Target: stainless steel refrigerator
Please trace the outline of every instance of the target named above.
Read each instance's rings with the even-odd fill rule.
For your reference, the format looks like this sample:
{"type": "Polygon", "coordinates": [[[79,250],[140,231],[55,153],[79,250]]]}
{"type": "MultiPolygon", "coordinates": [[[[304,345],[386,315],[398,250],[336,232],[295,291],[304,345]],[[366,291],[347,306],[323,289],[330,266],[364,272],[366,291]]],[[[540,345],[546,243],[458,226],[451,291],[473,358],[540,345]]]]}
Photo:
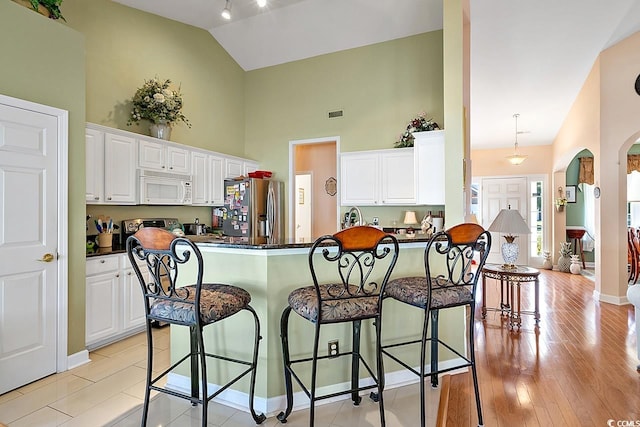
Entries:
{"type": "Polygon", "coordinates": [[[279,241],[284,238],[284,183],[279,181],[264,179],[247,178],[242,180],[225,180],[224,188],[226,213],[223,222],[223,233],[228,236],[243,237],[259,243],[279,241]]]}

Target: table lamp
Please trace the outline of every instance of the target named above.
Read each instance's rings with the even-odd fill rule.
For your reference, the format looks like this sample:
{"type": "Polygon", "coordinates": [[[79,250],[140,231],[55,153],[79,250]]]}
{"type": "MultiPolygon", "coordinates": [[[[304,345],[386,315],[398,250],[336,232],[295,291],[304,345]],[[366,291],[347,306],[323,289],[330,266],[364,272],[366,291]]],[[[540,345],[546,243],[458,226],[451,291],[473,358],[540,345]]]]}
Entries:
{"type": "Polygon", "coordinates": [[[406,211],[405,216],[403,221],[405,225],[409,225],[408,229],[407,230],[407,234],[413,234],[414,231],[411,225],[419,224],[418,223],[415,211],[406,211]]]}
{"type": "Polygon", "coordinates": [[[506,241],[501,245],[501,251],[504,262],[503,269],[516,269],[515,262],[518,258],[519,250],[518,244],[515,242],[516,234],[530,234],[530,230],[527,224],[517,210],[512,210],[510,208],[501,210],[488,229],[491,232],[503,233],[506,241]]]}

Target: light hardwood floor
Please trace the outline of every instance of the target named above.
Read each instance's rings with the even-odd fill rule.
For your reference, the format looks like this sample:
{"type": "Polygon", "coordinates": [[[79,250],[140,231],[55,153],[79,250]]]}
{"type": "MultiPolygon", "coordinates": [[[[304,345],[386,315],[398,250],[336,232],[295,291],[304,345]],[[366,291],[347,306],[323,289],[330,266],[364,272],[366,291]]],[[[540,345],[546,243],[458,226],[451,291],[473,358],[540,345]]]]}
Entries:
{"type": "MultiPolygon", "coordinates": [[[[532,316],[524,316],[521,331],[510,331],[504,317],[491,311],[483,322],[479,307],[475,316],[478,371],[486,426],[606,426],[608,420],[640,420],[640,375],[636,371],[635,319],[632,306],[615,306],[593,300],[594,283],[585,277],[563,273],[543,271],[541,275],[541,325],[536,331],[532,316]]],[[[61,374],[54,375],[0,396],[0,421],[12,427],[31,426],[139,426],[144,384],[146,345],[145,335],[138,335],[91,353],[92,363],[61,374]]],[[[348,401],[324,405],[318,408],[316,425],[320,427],[352,427],[379,426],[377,405],[364,398],[361,407],[354,408],[348,401]]],[[[477,423],[473,393],[469,374],[451,375],[447,420],[449,426],[471,426],[477,423]]],[[[418,386],[414,385],[385,392],[387,426],[392,427],[413,427],[418,425],[418,386]]],[[[153,401],[149,426],[198,426],[199,411],[185,401],[161,395],[153,401]]],[[[215,403],[210,409],[209,426],[234,427],[255,425],[248,414],[215,403]]],[[[160,369],[168,364],[169,350],[168,328],[157,330],[155,344],[160,352],[160,369]]],[[[429,425],[434,425],[438,404],[438,391],[429,390],[428,403],[429,425]]],[[[287,427],[308,426],[308,412],[300,411],[291,415],[287,427]]],[[[488,281],[488,306],[497,305],[498,284],[488,281]]],[[[533,290],[526,287],[523,291],[523,307],[532,307],[533,290]]],[[[262,425],[272,427],[281,425],[273,416],[262,425]]]]}

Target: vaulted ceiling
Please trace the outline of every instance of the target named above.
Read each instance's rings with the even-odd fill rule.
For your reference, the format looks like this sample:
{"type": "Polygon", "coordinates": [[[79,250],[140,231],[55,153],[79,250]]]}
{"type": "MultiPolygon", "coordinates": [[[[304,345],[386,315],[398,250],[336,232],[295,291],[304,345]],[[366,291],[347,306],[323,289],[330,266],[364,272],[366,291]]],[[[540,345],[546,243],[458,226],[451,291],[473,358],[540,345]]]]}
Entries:
{"type": "MultiPolygon", "coordinates": [[[[519,113],[518,130],[525,132],[517,137],[520,146],[551,144],[597,57],[601,51],[640,30],[640,0],[546,0],[530,1],[470,0],[471,40],[471,145],[475,149],[513,146],[515,135],[514,113],[519,113]]],[[[208,30],[245,71],[252,70],[319,55],[408,36],[442,28],[442,0],[267,0],[266,8],[260,9],[254,0],[231,0],[232,20],[226,21],[219,16],[226,0],[113,0],[122,4],[208,30]]]]}

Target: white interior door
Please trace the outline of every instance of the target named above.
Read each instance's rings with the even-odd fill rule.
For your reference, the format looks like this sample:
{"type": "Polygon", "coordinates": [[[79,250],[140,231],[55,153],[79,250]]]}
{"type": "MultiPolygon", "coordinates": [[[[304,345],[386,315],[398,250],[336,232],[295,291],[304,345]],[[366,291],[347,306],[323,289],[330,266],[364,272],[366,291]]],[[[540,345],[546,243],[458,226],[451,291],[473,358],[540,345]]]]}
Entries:
{"type": "Polygon", "coordinates": [[[312,178],[311,174],[296,174],[296,186],[297,196],[295,210],[295,219],[296,223],[295,236],[296,242],[310,242],[311,238],[312,212],[313,208],[312,199],[312,178]]]}
{"type": "Polygon", "coordinates": [[[0,394],[50,374],[56,372],[58,269],[57,255],[58,249],[58,192],[57,181],[58,119],[54,116],[17,107],[0,104],[0,258],[2,265],[0,276],[0,394]]]}
{"type": "MultiPolygon", "coordinates": [[[[524,220],[528,223],[528,192],[527,179],[524,177],[515,177],[513,178],[487,178],[482,180],[481,199],[482,197],[482,226],[487,229],[501,210],[509,208],[519,211],[524,220]]],[[[492,233],[492,247],[487,262],[501,264],[504,262],[500,251],[501,244],[505,242],[502,234],[496,233],[492,233]]],[[[522,235],[516,238],[519,248],[519,254],[516,264],[523,265],[529,264],[529,248],[527,236],[522,235]]]]}

